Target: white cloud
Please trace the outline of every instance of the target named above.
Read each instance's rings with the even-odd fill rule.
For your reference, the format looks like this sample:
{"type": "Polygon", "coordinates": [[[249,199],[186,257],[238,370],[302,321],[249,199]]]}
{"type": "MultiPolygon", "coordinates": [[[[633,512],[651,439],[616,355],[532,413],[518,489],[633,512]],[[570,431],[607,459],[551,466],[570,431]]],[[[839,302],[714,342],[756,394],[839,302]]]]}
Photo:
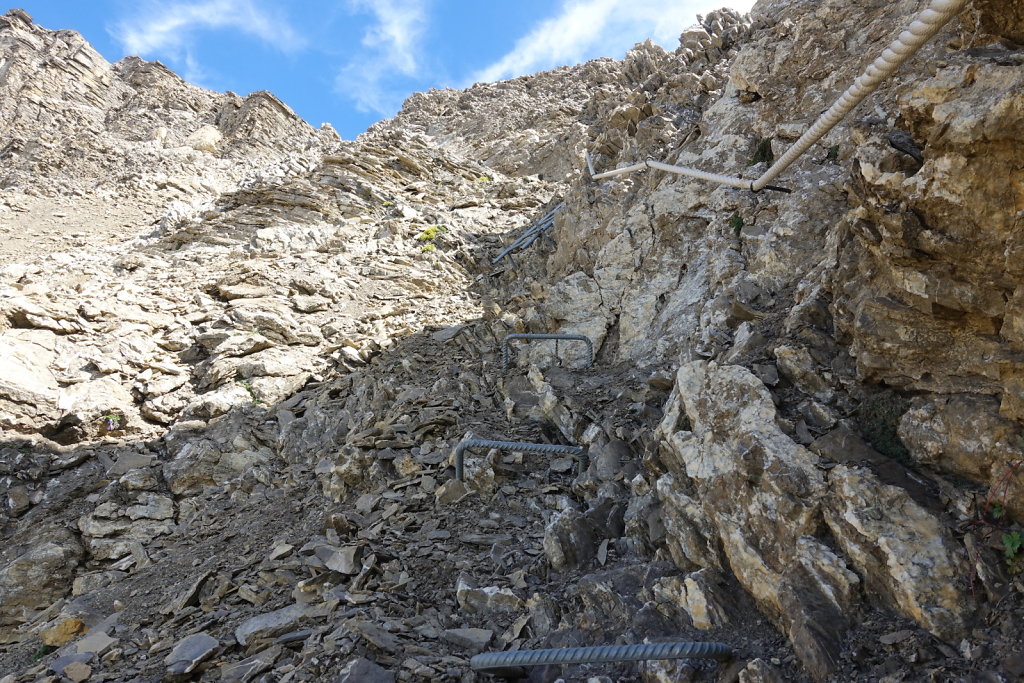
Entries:
{"type": "Polygon", "coordinates": [[[193,2],[149,3],[138,15],[115,24],[111,32],[129,54],[144,56],[166,56],[184,62],[189,72],[202,73],[193,55],[194,32],[198,29],[233,29],[255,37],[280,50],[289,52],[303,48],[306,42],[281,14],[261,8],[254,0],[201,0],[193,2]]]}
{"type": "Polygon", "coordinates": [[[648,38],[671,49],[675,48],[678,36],[684,28],[695,23],[697,14],[703,14],[727,4],[744,13],[754,4],[753,0],[564,0],[557,14],[543,21],[516,42],[512,50],[494,63],[474,74],[471,82],[501,80],[561,65],[578,63],[596,54],[617,57],[634,44],[648,38]]]}
{"type": "Polygon", "coordinates": [[[338,73],[335,83],[336,90],[353,101],[358,110],[386,115],[394,113],[401,101],[404,92],[388,87],[387,81],[397,76],[413,77],[419,75],[421,69],[419,43],[428,22],[427,11],[428,0],[351,0],[350,5],[355,9],[372,13],[375,20],[364,33],[362,44],[366,49],[357,57],[350,60],[338,73]]]}

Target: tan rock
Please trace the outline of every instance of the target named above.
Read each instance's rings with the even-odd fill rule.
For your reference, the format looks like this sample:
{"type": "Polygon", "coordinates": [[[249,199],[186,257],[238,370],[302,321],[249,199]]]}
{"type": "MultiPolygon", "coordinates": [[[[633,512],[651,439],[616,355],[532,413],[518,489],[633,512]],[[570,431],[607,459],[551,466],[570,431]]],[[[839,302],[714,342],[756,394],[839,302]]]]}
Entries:
{"type": "Polygon", "coordinates": [[[198,129],[186,138],[186,144],[197,150],[207,152],[213,154],[217,152],[220,143],[222,139],[221,133],[215,126],[205,125],[198,129]]]}
{"type": "Polygon", "coordinates": [[[92,669],[89,665],[82,662],[70,662],[64,669],[63,676],[75,683],[80,683],[89,679],[92,674],[92,669]]]}
{"type": "Polygon", "coordinates": [[[44,645],[55,647],[59,647],[64,645],[73,639],[78,635],[88,630],[84,623],[81,619],[73,617],[62,620],[56,625],[40,632],[40,637],[44,645]]]}
{"type": "Polygon", "coordinates": [[[30,538],[0,548],[0,594],[4,594],[4,600],[0,602],[0,641],[5,641],[14,635],[11,629],[24,622],[34,613],[47,607],[70,590],[75,569],[82,559],[83,551],[78,539],[67,529],[42,525],[33,525],[30,538]]]}
{"type": "Polygon", "coordinates": [[[822,524],[821,505],[826,493],[826,481],[815,465],[818,458],[783,434],[775,422],[775,407],[764,385],[746,369],[698,361],[681,366],[659,430],[664,460],[671,474],[688,484],[697,499],[698,520],[666,520],[666,528],[706,528],[720,546],[724,564],[767,614],[788,633],[803,663],[816,676],[824,677],[834,665],[832,654],[843,625],[841,614],[848,606],[857,579],[832,552],[814,537],[822,524]],[[679,429],[684,415],[690,429],[679,429]]]}
{"type": "Polygon", "coordinates": [[[916,461],[989,486],[990,490],[989,503],[999,505],[1015,518],[1024,520],[1024,484],[1013,474],[1024,460],[1023,432],[1019,423],[1000,416],[999,401],[994,396],[962,395],[915,398],[899,423],[899,436],[916,461]]]}
{"type": "Polygon", "coordinates": [[[868,591],[881,597],[905,613],[938,637],[950,640],[960,637],[965,627],[965,619],[970,609],[970,597],[957,589],[959,580],[969,573],[965,558],[947,529],[930,513],[911,500],[904,490],[882,484],[867,469],[839,466],[830,471],[830,490],[825,518],[837,542],[863,577],[868,591]]]}
{"type": "Polygon", "coordinates": [[[505,612],[515,612],[521,609],[525,604],[511,589],[494,586],[489,586],[478,588],[472,585],[464,576],[460,576],[456,588],[456,595],[459,606],[468,613],[475,614],[489,614],[505,612]]]}

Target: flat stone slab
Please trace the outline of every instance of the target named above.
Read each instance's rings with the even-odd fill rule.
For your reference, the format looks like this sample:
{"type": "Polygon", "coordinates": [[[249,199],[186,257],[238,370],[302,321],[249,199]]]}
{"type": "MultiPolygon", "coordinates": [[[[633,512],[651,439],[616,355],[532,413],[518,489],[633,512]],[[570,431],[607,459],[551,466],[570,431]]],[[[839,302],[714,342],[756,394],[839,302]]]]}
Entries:
{"type": "Polygon", "coordinates": [[[204,632],[200,632],[187,637],[177,643],[170,653],[164,660],[168,673],[175,675],[190,673],[204,660],[212,654],[219,646],[219,641],[204,632]]]}

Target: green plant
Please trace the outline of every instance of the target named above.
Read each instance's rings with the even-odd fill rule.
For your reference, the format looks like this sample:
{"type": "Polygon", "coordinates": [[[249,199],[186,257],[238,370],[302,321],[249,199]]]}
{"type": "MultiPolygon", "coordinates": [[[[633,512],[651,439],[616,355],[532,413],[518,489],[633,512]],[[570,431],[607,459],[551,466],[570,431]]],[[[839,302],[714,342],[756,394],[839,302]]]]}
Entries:
{"type": "Polygon", "coordinates": [[[426,228],[420,233],[416,237],[417,240],[423,242],[433,242],[441,235],[447,232],[447,228],[442,225],[434,225],[426,228]]]}
{"type": "Polygon", "coordinates": [[[241,377],[236,377],[235,381],[241,385],[249,394],[253,404],[258,405],[264,403],[257,395],[251,381],[241,377]]]}
{"type": "Polygon", "coordinates": [[[1008,567],[1012,573],[1018,573],[1024,570],[1024,553],[1021,552],[1024,545],[1024,533],[1017,531],[1011,531],[1013,532],[1003,533],[1001,538],[1004,556],[1008,567]]]}
{"type": "Polygon", "coordinates": [[[436,251],[436,245],[432,243],[428,243],[421,247],[421,253],[430,253],[436,251]]]}
{"type": "Polygon", "coordinates": [[[100,419],[104,421],[106,430],[109,431],[115,431],[121,428],[125,418],[121,415],[114,413],[110,413],[108,414],[102,415],[100,419]]]}
{"type": "Polygon", "coordinates": [[[738,213],[739,212],[734,212],[728,220],[728,222],[734,233],[738,237],[741,231],[744,226],[744,222],[742,218],[738,213]]]}
{"type": "Polygon", "coordinates": [[[834,145],[829,148],[827,153],[826,160],[830,162],[836,162],[838,159],[839,145],[834,145]]]}
{"type": "Polygon", "coordinates": [[[488,182],[492,179],[488,176],[484,175],[477,178],[477,182],[486,183],[484,182],[488,182]]]}
{"type": "Polygon", "coordinates": [[[382,202],[382,206],[386,208],[392,207],[395,205],[394,202],[386,200],[386,201],[382,202]]]}
{"type": "Polygon", "coordinates": [[[53,652],[54,652],[58,649],[52,646],[46,645],[41,645],[32,656],[33,663],[39,662],[42,659],[53,652]]]}
{"type": "Polygon", "coordinates": [[[900,418],[909,409],[910,400],[891,390],[884,390],[869,397],[862,402],[855,411],[855,418],[860,430],[861,436],[866,440],[879,452],[886,456],[902,462],[908,462],[909,452],[900,439],[897,430],[900,418]]]}
{"type": "Polygon", "coordinates": [[[772,149],[772,137],[760,138],[756,144],[754,152],[748,164],[748,166],[763,162],[770,164],[774,161],[774,155],[772,149]]]}

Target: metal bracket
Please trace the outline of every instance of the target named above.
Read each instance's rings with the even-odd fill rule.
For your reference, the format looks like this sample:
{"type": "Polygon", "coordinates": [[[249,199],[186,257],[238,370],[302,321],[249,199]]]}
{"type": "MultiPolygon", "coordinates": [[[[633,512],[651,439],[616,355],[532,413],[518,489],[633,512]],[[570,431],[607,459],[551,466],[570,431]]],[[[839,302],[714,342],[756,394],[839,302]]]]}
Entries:
{"type": "Polygon", "coordinates": [[[582,341],[587,345],[590,356],[589,364],[592,365],[594,360],[594,350],[592,341],[586,335],[574,334],[520,333],[513,333],[506,336],[502,342],[502,370],[507,372],[510,360],[509,353],[509,342],[514,339],[535,340],[556,340],[556,354],[557,352],[557,340],[582,341]]]}

